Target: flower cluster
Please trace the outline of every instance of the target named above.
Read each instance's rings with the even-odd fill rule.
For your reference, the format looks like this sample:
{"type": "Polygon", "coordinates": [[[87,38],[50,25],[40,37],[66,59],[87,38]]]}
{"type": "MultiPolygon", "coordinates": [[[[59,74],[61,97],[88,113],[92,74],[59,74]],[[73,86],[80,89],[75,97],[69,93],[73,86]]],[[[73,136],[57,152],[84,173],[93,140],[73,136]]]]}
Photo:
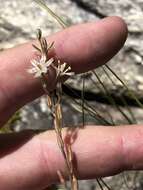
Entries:
{"type": "Polygon", "coordinates": [[[59,76],[60,78],[64,76],[68,76],[69,77],[74,75],[74,72],[71,71],[71,66],[70,66],[66,63],[65,62],[63,63],[62,64],[60,60],[58,60],[58,65],[55,67],[54,67],[56,71],[56,75],[57,79],[59,76]]]}
{"type": "Polygon", "coordinates": [[[29,70],[28,68],[28,73],[32,74],[37,78],[41,78],[45,75],[48,75],[48,72],[50,68],[54,68],[56,72],[56,78],[59,79],[64,76],[70,76],[74,75],[74,72],[71,71],[71,67],[66,63],[64,62],[63,64],[61,61],[54,58],[49,58],[49,52],[51,48],[52,48],[54,43],[52,43],[48,46],[47,42],[45,38],[42,38],[42,35],[41,30],[38,30],[38,39],[40,44],[40,48],[34,45],[33,46],[36,50],[40,52],[41,56],[40,58],[36,60],[36,59],[31,60],[32,67],[29,70]]]}
{"type": "Polygon", "coordinates": [[[42,56],[40,60],[34,60],[36,59],[31,60],[31,63],[33,67],[29,69],[28,70],[29,74],[30,73],[35,75],[33,76],[37,78],[42,77],[43,74],[47,74],[49,68],[54,61],[54,59],[52,58],[47,61],[46,60],[45,56],[42,56]]]}

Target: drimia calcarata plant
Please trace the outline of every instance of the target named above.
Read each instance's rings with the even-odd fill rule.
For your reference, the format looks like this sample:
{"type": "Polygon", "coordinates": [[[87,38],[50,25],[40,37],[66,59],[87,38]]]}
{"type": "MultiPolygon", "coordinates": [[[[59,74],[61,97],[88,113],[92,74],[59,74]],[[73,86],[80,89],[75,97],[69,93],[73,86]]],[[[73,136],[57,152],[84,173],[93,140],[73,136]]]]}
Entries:
{"type": "MultiPolygon", "coordinates": [[[[61,151],[65,160],[66,165],[72,190],[77,190],[78,188],[78,184],[77,179],[75,173],[75,168],[73,162],[73,154],[71,146],[71,144],[63,140],[62,130],[63,126],[63,120],[61,104],[61,92],[62,90],[61,85],[64,77],[69,77],[75,74],[71,70],[71,66],[55,57],[50,57],[49,55],[52,50],[54,47],[54,42],[50,43],[49,45],[44,37],[42,37],[42,33],[40,29],[38,29],[37,34],[37,38],[39,43],[39,47],[35,45],[33,45],[34,48],[39,54],[36,59],[31,60],[31,63],[32,67],[28,69],[28,73],[32,74],[34,77],[39,78],[40,81],[41,79],[41,84],[47,97],[47,102],[49,107],[51,111],[52,116],[54,120],[54,128],[56,133],[57,139],[58,144],[61,151]],[[51,91],[49,92],[47,87],[48,81],[48,76],[52,71],[55,76],[55,88],[51,91]]],[[[61,182],[64,186],[66,189],[66,183],[62,174],[61,171],[57,171],[57,175],[58,175],[61,182]]]]}

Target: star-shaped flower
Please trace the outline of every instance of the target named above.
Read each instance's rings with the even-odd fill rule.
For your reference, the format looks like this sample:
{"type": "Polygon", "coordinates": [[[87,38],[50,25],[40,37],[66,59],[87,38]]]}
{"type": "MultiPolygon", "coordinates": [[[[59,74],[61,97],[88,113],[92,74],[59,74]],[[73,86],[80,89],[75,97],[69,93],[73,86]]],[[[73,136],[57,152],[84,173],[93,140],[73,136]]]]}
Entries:
{"type": "Polygon", "coordinates": [[[52,58],[47,61],[46,62],[46,57],[43,55],[40,60],[34,60],[36,59],[31,60],[31,63],[33,67],[29,69],[28,68],[28,73],[34,74],[34,77],[38,78],[42,76],[42,74],[46,74],[48,70],[48,69],[54,61],[54,59],[52,58]]]}
{"type": "Polygon", "coordinates": [[[74,75],[75,73],[71,71],[71,67],[66,63],[64,62],[62,65],[59,59],[58,61],[58,65],[55,69],[57,70],[57,77],[61,76],[59,77],[65,76],[69,76],[69,77],[74,75]]]}

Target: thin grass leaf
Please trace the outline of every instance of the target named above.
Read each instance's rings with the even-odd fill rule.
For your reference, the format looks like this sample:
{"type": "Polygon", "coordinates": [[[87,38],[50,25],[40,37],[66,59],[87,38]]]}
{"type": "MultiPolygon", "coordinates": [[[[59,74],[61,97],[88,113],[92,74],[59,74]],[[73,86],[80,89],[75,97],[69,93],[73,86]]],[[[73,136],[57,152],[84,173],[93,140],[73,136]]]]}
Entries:
{"type": "Polygon", "coordinates": [[[139,107],[143,108],[143,105],[136,96],[128,87],[124,81],[120,79],[120,77],[107,65],[104,66],[117,78],[126,89],[132,98],[135,100],[139,107]]]}
{"type": "MultiPolygon", "coordinates": [[[[102,125],[104,121],[104,125],[111,125],[113,124],[108,121],[103,117],[91,106],[86,102],[88,101],[84,101],[84,108],[89,114],[90,115],[95,119],[98,120],[102,125]]],[[[81,105],[76,99],[69,96],[68,96],[71,100],[81,107],[81,105]]],[[[68,86],[69,90],[75,95],[80,98],[80,96],[69,87],[71,86],[68,86]]]]}
{"type": "Polygon", "coordinates": [[[102,178],[99,178],[99,182],[100,180],[106,188],[108,190],[112,190],[102,178]]]}
{"type": "Polygon", "coordinates": [[[128,117],[116,103],[110,94],[108,90],[104,84],[100,79],[98,75],[97,75],[95,71],[92,71],[93,73],[96,77],[99,82],[102,86],[105,91],[105,92],[107,95],[108,100],[110,101],[111,105],[115,106],[117,109],[121,114],[128,122],[129,124],[133,124],[132,120],[128,117]]]}
{"type": "MultiPolygon", "coordinates": [[[[90,78],[91,82],[96,86],[97,89],[98,87],[99,91],[102,91],[103,90],[99,84],[100,83],[96,83],[92,78],[91,76],[90,78]]],[[[107,112],[107,114],[111,121],[113,126],[115,126],[116,125],[114,121],[113,116],[109,113],[111,112],[107,112]]],[[[102,108],[102,105],[101,106],[102,108]]]]}
{"type": "MultiPolygon", "coordinates": [[[[84,104],[84,108],[91,116],[102,124],[103,124],[104,121],[104,124],[108,125],[112,125],[112,123],[111,123],[101,116],[93,107],[89,105],[87,101],[85,99],[84,104]]],[[[73,99],[73,103],[74,102],[81,107],[79,102],[75,99],[71,97],[70,98],[72,101],[73,99]]],[[[80,98],[80,96],[70,88],[70,86],[67,87],[72,91],[73,94],[80,98]]]]}
{"type": "MultiPolygon", "coordinates": [[[[99,122],[100,124],[107,125],[112,124],[107,122],[109,121],[105,122],[103,120],[105,119],[101,117],[103,116],[101,116],[97,113],[95,113],[95,111],[91,109],[85,104],[84,105],[84,110],[85,114],[87,114],[93,118],[94,120],[99,122]]],[[[81,104],[79,101],[71,97],[67,97],[72,101],[71,103],[73,108],[80,113],[82,113],[81,104]]]]}
{"type": "Polygon", "coordinates": [[[85,115],[84,108],[84,104],[85,98],[84,100],[85,92],[85,78],[83,74],[82,83],[82,91],[81,95],[82,105],[81,103],[82,111],[82,120],[83,128],[85,125],[85,115]]]}
{"type": "MultiPolygon", "coordinates": [[[[84,109],[93,119],[97,121],[101,124],[106,125],[113,125],[104,118],[95,110],[92,110],[94,109],[87,104],[87,106],[85,102],[84,107],[84,109]]],[[[79,109],[81,105],[77,100],[70,97],[71,100],[79,106],[79,109]]],[[[75,109],[79,111],[80,112],[82,112],[82,110],[79,110],[77,107],[77,105],[75,109]]]]}
{"type": "Polygon", "coordinates": [[[99,179],[96,179],[97,182],[101,190],[105,190],[104,189],[99,179]]]}
{"type": "Polygon", "coordinates": [[[62,20],[64,19],[62,19],[56,14],[47,6],[45,1],[43,0],[34,0],[38,5],[46,10],[59,24],[64,28],[68,27],[67,26],[67,24],[62,20]]]}
{"type": "MultiPolygon", "coordinates": [[[[134,123],[137,123],[137,121],[130,107],[129,107],[127,102],[126,102],[125,98],[121,96],[120,99],[123,104],[129,113],[132,119],[133,124],[134,123]]],[[[112,83],[116,88],[116,85],[114,81],[112,79],[109,74],[104,67],[103,65],[102,68],[105,74],[106,74],[108,78],[112,83]]]]}

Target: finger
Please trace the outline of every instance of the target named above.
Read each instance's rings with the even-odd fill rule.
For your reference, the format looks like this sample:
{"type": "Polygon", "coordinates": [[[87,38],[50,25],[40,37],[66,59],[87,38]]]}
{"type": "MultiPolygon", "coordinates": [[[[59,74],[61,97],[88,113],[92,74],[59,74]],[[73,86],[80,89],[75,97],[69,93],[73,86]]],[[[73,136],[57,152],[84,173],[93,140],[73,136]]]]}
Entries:
{"type": "MultiPolygon", "coordinates": [[[[127,35],[127,31],[125,23],[121,19],[117,17],[109,17],[98,22],[94,22],[71,27],[48,38],[48,42],[53,41],[55,42],[54,48],[55,46],[54,54],[60,59],[66,62],[71,65],[73,71],[78,72],[82,72],[87,71],[105,63],[115,55],[124,43],[127,35]]],[[[36,57],[32,47],[32,43],[28,43],[6,51],[0,54],[0,62],[1,64],[0,69],[1,73],[0,78],[0,103],[1,101],[0,112],[1,117],[0,121],[1,126],[5,121],[14,111],[22,106],[28,102],[42,95],[43,91],[39,80],[33,78],[27,71],[30,65],[30,60],[36,57]]],[[[53,88],[52,85],[55,77],[51,74],[48,78],[48,89],[53,88]]]]}
{"type": "MultiPolygon", "coordinates": [[[[20,135],[22,138],[19,137],[19,134],[13,136],[13,134],[4,136],[0,135],[0,157],[1,155],[0,164],[0,181],[1,189],[9,190],[13,189],[18,190],[32,190],[30,189],[38,190],[43,189],[48,185],[58,182],[57,172],[59,169],[62,173],[65,179],[67,178],[67,171],[64,160],[56,141],[56,137],[54,132],[50,131],[34,136],[31,134],[20,135]],[[6,141],[8,143],[3,143],[6,141]]],[[[113,175],[125,170],[138,170],[143,169],[143,142],[142,138],[143,134],[143,130],[142,126],[118,127],[97,127],[87,127],[84,129],[80,129],[75,132],[74,137],[74,142],[72,146],[72,149],[75,155],[76,162],[77,176],[80,179],[88,179],[106,176],[113,175]]],[[[65,130],[64,134],[66,137],[67,133],[65,130]]]]}

